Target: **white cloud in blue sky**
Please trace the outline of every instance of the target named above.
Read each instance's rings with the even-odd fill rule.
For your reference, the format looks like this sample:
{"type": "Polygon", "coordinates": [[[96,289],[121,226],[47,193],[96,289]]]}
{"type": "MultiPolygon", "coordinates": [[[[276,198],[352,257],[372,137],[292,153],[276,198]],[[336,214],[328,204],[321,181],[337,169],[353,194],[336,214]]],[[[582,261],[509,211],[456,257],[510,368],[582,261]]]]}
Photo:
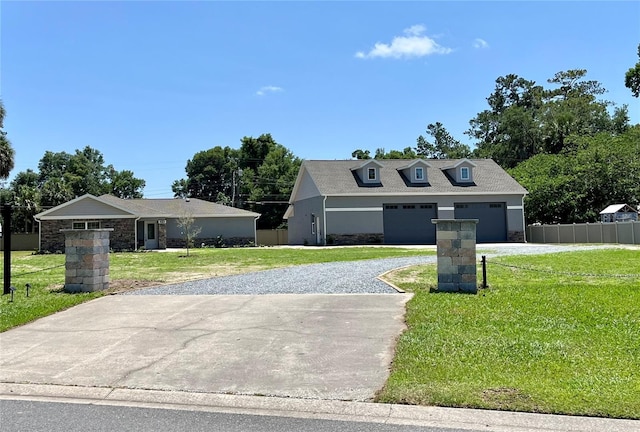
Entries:
{"type": "Polygon", "coordinates": [[[256,93],[258,96],[264,96],[269,93],[275,93],[284,91],[284,89],[280,87],[276,86],[272,86],[270,85],[268,86],[264,86],[259,89],[256,93]]]}
{"type": "Polygon", "coordinates": [[[426,26],[418,24],[403,30],[404,36],[395,36],[390,44],[377,42],[372,49],[367,52],[359,51],[354,55],[358,58],[393,58],[397,59],[422,57],[435,54],[448,54],[452,52],[452,49],[439,45],[435,40],[424,34],[426,30],[426,26]]]}
{"type": "Polygon", "coordinates": [[[488,48],[489,46],[489,44],[484,40],[480,38],[476,38],[473,42],[473,47],[479,49],[488,48]]]}

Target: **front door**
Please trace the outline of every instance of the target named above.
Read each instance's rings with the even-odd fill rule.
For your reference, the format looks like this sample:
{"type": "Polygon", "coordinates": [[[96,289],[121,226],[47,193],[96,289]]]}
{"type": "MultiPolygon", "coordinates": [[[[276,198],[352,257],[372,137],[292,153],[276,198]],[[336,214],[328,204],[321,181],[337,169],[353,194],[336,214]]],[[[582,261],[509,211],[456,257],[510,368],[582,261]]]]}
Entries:
{"type": "Polygon", "coordinates": [[[158,249],[159,243],[158,245],[157,230],[157,224],[154,222],[146,222],[145,220],[144,235],[145,245],[145,249],[149,250],[152,249],[158,249]]]}

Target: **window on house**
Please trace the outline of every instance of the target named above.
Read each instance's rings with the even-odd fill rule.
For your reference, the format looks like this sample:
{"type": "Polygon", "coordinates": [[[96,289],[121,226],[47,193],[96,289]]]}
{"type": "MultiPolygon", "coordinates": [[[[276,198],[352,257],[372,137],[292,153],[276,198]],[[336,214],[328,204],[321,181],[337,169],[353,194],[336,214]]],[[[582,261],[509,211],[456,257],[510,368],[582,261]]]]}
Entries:
{"type": "Polygon", "coordinates": [[[470,172],[468,167],[461,167],[460,174],[461,179],[464,180],[469,180],[470,178],[470,172]]]}
{"type": "Polygon", "coordinates": [[[149,223],[147,226],[147,239],[150,240],[155,240],[155,224],[149,223]]]}
{"type": "Polygon", "coordinates": [[[72,229],[77,230],[95,229],[99,229],[100,227],[100,222],[98,221],[91,221],[87,222],[73,222],[72,225],[72,229]]]}
{"type": "Polygon", "coordinates": [[[416,167],[415,170],[415,179],[418,180],[423,180],[424,178],[424,172],[422,167],[416,167]]]}
{"type": "Polygon", "coordinates": [[[311,217],[311,234],[315,235],[316,233],[316,218],[314,214],[312,214],[311,217]]]}
{"type": "Polygon", "coordinates": [[[376,180],[377,176],[376,175],[376,169],[374,168],[368,168],[368,180],[376,180]]]}

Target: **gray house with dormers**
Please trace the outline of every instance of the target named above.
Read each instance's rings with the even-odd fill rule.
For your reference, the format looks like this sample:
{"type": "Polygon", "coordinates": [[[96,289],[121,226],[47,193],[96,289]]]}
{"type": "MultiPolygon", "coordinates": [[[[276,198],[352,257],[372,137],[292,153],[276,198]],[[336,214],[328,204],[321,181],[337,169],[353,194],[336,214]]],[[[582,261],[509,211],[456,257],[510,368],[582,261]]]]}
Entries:
{"type": "Polygon", "coordinates": [[[288,225],[289,244],[323,245],[328,244],[436,244],[435,227],[431,219],[478,219],[477,242],[525,242],[524,199],[527,191],[494,161],[489,159],[427,160],[309,160],[302,163],[285,215],[288,225]]]}

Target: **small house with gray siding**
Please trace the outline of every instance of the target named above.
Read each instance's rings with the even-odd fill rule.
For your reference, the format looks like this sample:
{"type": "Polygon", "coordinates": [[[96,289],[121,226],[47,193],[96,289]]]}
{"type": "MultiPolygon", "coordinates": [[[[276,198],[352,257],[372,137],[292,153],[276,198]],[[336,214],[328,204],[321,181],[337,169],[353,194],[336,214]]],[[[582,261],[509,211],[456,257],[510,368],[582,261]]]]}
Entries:
{"type": "Polygon", "coordinates": [[[214,245],[221,241],[228,245],[255,245],[256,237],[256,222],[260,214],[198,199],[123,199],[110,195],[95,196],[87,194],[34,216],[40,226],[39,250],[44,251],[64,251],[64,236],[61,229],[88,229],[111,228],[110,245],[113,250],[134,250],[145,249],[149,250],[184,247],[185,240],[178,222],[181,218],[193,217],[193,227],[201,229],[194,244],[214,245]]]}
{"type": "Polygon", "coordinates": [[[528,191],[491,159],[464,159],[453,160],[374,160],[306,160],[301,165],[285,216],[288,222],[289,244],[323,245],[328,244],[435,244],[436,232],[432,219],[478,219],[477,242],[525,242],[524,198],[528,191]]]}

